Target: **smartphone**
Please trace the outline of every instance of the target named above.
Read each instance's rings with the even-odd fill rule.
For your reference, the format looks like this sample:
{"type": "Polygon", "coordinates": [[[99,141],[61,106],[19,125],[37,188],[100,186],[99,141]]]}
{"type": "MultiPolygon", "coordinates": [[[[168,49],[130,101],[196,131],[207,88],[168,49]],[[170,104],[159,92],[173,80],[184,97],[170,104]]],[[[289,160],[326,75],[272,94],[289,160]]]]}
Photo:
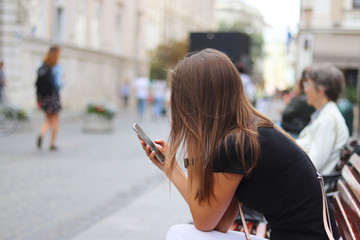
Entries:
{"type": "Polygon", "coordinates": [[[148,145],[150,146],[150,149],[156,153],[155,155],[158,160],[162,163],[164,163],[165,159],[164,155],[157,149],[154,143],[147,135],[137,123],[134,123],[133,126],[134,131],[135,131],[140,138],[148,145]]]}

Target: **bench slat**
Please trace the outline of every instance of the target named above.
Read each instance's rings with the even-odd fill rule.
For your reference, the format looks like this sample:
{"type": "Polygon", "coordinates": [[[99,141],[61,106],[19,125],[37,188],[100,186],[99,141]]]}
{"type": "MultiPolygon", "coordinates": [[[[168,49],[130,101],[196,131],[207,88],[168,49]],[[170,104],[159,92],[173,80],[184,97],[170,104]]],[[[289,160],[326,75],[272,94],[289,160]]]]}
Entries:
{"type": "Polygon", "coordinates": [[[356,230],[356,231],[360,233],[360,204],[358,203],[345,182],[346,181],[340,180],[337,185],[338,189],[338,195],[345,210],[347,214],[351,220],[350,222],[356,230]]]}
{"type": "Polygon", "coordinates": [[[360,234],[356,233],[352,227],[353,226],[350,222],[347,216],[347,214],[343,205],[342,204],[340,199],[338,195],[336,195],[338,194],[334,195],[334,199],[335,217],[339,227],[340,233],[343,239],[346,240],[357,240],[359,235],[360,234]]]}
{"type": "Polygon", "coordinates": [[[351,156],[349,161],[357,171],[359,174],[360,172],[360,156],[355,153],[353,154],[351,155],[353,156],[351,156]]]}
{"type": "Polygon", "coordinates": [[[235,221],[229,230],[236,231],[237,227],[238,227],[238,223],[236,222],[235,221]]]}
{"type": "Polygon", "coordinates": [[[257,225],[256,232],[256,236],[258,236],[264,238],[266,237],[267,228],[267,224],[265,223],[260,223],[257,225]]]}
{"type": "Polygon", "coordinates": [[[254,225],[254,222],[250,221],[252,222],[247,222],[246,225],[248,226],[246,226],[248,229],[249,233],[252,233],[254,225]]]}
{"type": "Polygon", "coordinates": [[[355,196],[358,202],[360,201],[360,183],[356,176],[357,174],[352,168],[348,166],[344,166],[343,170],[342,171],[342,175],[349,187],[355,196]]]}

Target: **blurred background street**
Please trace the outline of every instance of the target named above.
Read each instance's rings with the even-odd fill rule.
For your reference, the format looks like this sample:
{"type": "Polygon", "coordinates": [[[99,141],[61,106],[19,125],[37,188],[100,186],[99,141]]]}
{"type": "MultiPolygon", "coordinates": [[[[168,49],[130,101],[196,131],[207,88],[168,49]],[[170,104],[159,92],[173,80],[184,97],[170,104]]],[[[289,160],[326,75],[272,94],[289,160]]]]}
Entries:
{"type": "Polygon", "coordinates": [[[359,137],[360,53],[360,0],[274,0],[77,0],[0,0],[0,115],[5,105],[20,122],[14,133],[4,137],[1,115],[0,118],[0,240],[28,240],[163,239],[170,225],[192,221],[186,205],[175,188],[169,193],[169,185],[165,178],[146,158],[132,129],[133,122],[139,122],[150,137],[167,139],[170,121],[164,116],[170,96],[166,72],[189,52],[211,47],[226,53],[240,72],[248,98],[257,109],[275,121],[280,121],[285,104],[294,96],[294,90],[304,69],[314,63],[331,63],[343,72],[346,85],[342,95],[353,111],[348,119],[353,128],[352,136],[359,137]],[[60,62],[63,86],[60,90],[61,106],[59,133],[57,140],[59,151],[49,151],[50,134],[45,135],[41,152],[35,146],[45,114],[38,109],[35,85],[38,70],[50,46],[57,45],[61,50],[60,62]]]}

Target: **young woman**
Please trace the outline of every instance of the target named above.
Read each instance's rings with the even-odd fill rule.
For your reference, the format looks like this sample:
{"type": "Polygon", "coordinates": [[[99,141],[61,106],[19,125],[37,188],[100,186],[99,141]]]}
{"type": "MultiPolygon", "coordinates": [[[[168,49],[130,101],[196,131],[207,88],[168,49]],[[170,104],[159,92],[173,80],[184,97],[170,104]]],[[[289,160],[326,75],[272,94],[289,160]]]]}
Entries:
{"type": "MultiPolygon", "coordinates": [[[[237,202],[238,201],[259,212],[263,213],[271,228],[271,239],[308,239],[326,239],[327,237],[323,224],[322,193],[315,169],[307,155],[288,137],[275,126],[273,122],[255,110],[247,99],[237,70],[226,55],[213,49],[205,49],[180,61],[170,74],[171,98],[171,128],[169,144],[162,140],[155,141],[159,150],[167,157],[162,165],[155,157],[155,153],[141,141],[146,154],[157,167],[163,170],[179,191],[189,206],[193,219],[193,225],[188,224],[172,226],[167,235],[167,239],[245,239],[244,233],[228,231],[239,212],[237,202]],[[187,176],[183,171],[176,158],[188,158],[187,176]]],[[[339,234],[331,212],[332,224],[335,239],[339,239],[339,234]]],[[[254,235],[251,239],[258,239],[254,235]]]]}
{"type": "Polygon", "coordinates": [[[52,90],[45,94],[41,94],[37,91],[37,100],[39,105],[44,112],[46,117],[44,122],[42,125],[39,136],[37,139],[37,147],[40,149],[42,145],[43,138],[47,131],[51,128],[50,150],[56,150],[58,149],[55,143],[58,131],[59,125],[59,113],[61,109],[61,105],[60,100],[59,91],[63,84],[62,79],[62,74],[63,74],[61,66],[57,63],[60,57],[60,48],[57,46],[52,46],[49,50],[45,57],[42,64],[49,68],[51,72],[52,90]]]}

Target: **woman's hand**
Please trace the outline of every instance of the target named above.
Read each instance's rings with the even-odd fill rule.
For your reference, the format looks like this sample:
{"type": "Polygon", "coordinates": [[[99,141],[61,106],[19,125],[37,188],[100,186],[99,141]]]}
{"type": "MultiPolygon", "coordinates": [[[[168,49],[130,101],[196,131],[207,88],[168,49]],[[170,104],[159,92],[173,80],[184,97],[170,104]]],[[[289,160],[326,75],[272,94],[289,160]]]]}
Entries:
{"type": "MultiPolygon", "coordinates": [[[[149,158],[159,169],[163,171],[164,169],[164,164],[159,161],[156,157],[155,155],[155,151],[153,151],[151,150],[149,145],[146,145],[146,144],[143,140],[139,138],[143,148],[146,154],[149,158]]],[[[166,153],[168,149],[168,146],[164,140],[160,139],[159,140],[155,140],[154,142],[157,148],[165,157],[166,155],[166,153]]],[[[166,156],[165,158],[165,162],[166,160],[166,156]]]]}

